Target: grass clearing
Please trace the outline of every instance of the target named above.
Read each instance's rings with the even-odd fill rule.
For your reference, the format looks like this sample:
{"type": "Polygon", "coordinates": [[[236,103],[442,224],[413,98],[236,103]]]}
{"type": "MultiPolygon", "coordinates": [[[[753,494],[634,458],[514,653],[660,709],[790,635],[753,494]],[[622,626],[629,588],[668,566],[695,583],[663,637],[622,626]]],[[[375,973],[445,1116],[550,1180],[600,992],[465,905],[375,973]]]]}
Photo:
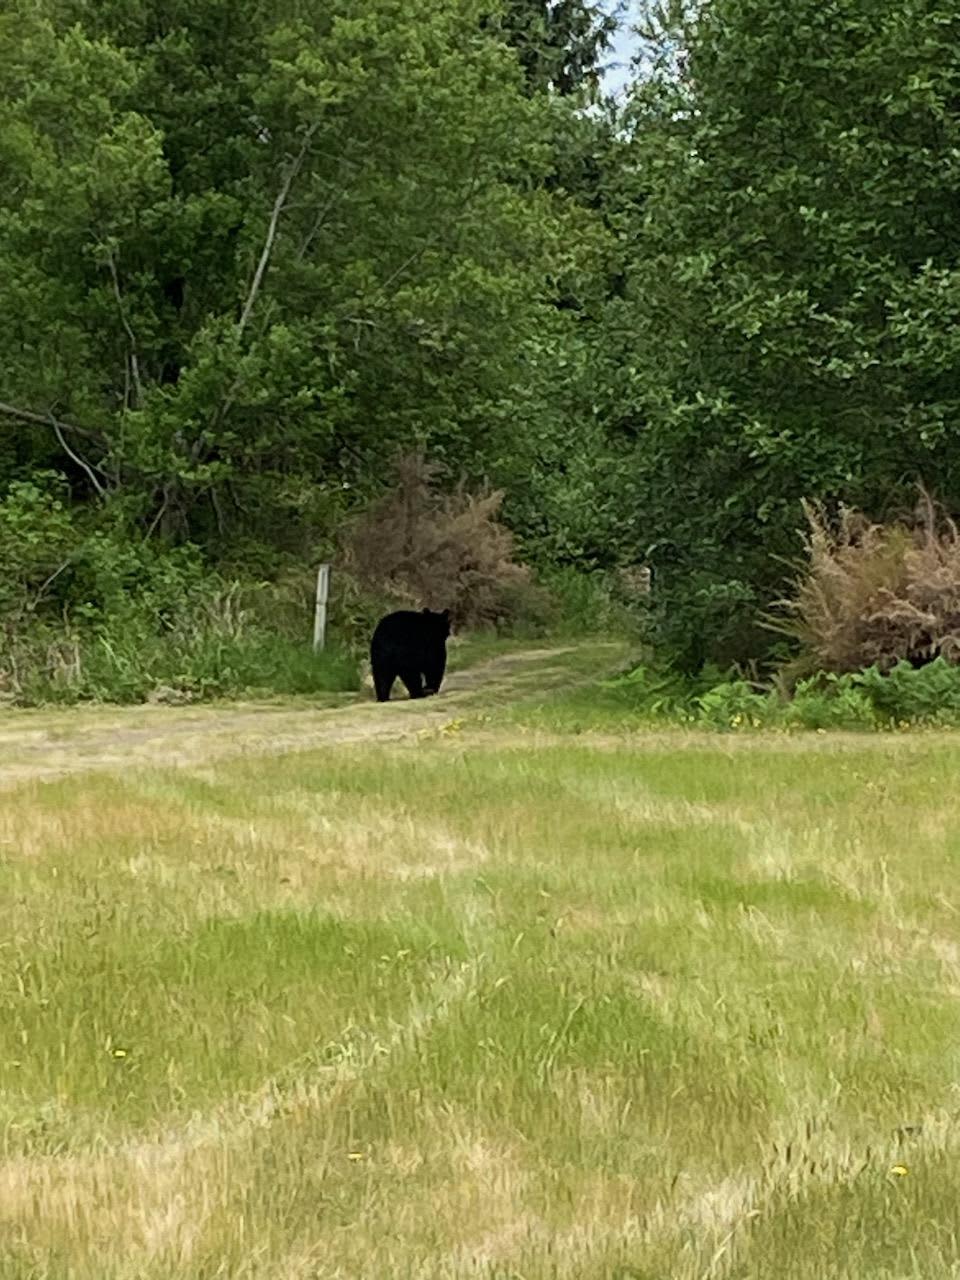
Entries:
{"type": "MultiPolygon", "coordinates": [[[[956,1276],[960,1265],[960,927],[954,889],[960,848],[959,743],[949,736],[631,734],[611,724],[580,733],[536,705],[481,717],[482,691],[462,691],[402,741],[338,741],[283,756],[265,751],[26,783],[3,793],[0,837],[0,1275],[45,1280],[164,1280],[172,1276],[271,1280],[382,1277],[622,1280],[956,1276]]],[[[526,668],[502,706],[533,696],[534,668],[526,668]]],[[[576,651],[563,669],[582,675],[590,659],[576,651]]]]}

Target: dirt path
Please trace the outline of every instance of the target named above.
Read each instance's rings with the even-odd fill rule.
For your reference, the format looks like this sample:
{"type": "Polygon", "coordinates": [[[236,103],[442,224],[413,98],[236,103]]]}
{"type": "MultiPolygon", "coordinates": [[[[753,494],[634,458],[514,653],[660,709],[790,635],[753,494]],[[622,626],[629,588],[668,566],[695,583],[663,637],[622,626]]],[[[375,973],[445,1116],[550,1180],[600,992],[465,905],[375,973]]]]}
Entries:
{"type": "Polygon", "coordinates": [[[564,685],[583,681],[584,658],[596,654],[595,672],[611,668],[623,653],[623,646],[613,642],[518,651],[449,675],[440,697],[378,705],[367,693],[333,708],[269,704],[179,708],[153,707],[79,709],[54,713],[11,712],[0,718],[0,791],[32,780],[50,780],[93,770],[119,771],[132,767],[190,765],[247,753],[280,753],[333,744],[399,740],[440,726],[461,715],[524,700],[564,685]]]}

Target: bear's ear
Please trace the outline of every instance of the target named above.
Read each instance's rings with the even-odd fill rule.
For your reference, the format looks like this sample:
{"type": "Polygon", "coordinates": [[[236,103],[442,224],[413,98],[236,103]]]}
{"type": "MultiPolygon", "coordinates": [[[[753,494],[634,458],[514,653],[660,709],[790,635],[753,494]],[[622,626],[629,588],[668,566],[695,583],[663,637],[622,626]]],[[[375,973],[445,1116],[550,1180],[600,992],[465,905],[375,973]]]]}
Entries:
{"type": "Polygon", "coordinates": [[[447,621],[449,621],[451,616],[450,609],[448,608],[441,612],[440,616],[447,621]]]}
{"type": "Polygon", "coordinates": [[[427,607],[422,608],[422,614],[427,615],[431,614],[431,610],[427,607]]]}

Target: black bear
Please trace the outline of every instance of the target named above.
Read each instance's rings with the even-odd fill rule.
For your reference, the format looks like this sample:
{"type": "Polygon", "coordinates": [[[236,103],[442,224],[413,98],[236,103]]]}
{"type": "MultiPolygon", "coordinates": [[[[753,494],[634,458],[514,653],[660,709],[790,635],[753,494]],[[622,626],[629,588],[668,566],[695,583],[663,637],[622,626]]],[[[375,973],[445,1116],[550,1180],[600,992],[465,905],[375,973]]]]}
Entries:
{"type": "Polygon", "coordinates": [[[408,691],[410,698],[418,698],[439,692],[446,665],[446,641],[450,633],[450,618],[449,609],[437,613],[424,608],[421,612],[397,611],[382,618],[375,628],[371,642],[371,665],[377,701],[388,702],[393,684],[398,675],[408,691]]]}

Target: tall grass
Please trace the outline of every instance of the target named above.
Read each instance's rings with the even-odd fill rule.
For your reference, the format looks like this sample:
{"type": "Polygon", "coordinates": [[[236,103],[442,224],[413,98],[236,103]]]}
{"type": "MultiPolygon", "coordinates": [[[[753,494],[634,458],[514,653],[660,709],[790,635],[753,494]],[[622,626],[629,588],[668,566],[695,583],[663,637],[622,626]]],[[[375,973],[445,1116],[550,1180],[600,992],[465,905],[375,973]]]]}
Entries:
{"type": "Polygon", "coordinates": [[[351,691],[359,687],[359,666],[353,654],[336,643],[315,655],[305,633],[302,640],[292,638],[291,628],[272,626],[268,616],[260,616],[243,606],[234,590],[222,594],[162,621],[139,607],[119,608],[108,620],[65,629],[36,625],[9,635],[0,663],[0,684],[9,699],[23,705],[96,701],[131,703],[149,700],[190,701],[255,693],[296,694],[351,691]]]}

